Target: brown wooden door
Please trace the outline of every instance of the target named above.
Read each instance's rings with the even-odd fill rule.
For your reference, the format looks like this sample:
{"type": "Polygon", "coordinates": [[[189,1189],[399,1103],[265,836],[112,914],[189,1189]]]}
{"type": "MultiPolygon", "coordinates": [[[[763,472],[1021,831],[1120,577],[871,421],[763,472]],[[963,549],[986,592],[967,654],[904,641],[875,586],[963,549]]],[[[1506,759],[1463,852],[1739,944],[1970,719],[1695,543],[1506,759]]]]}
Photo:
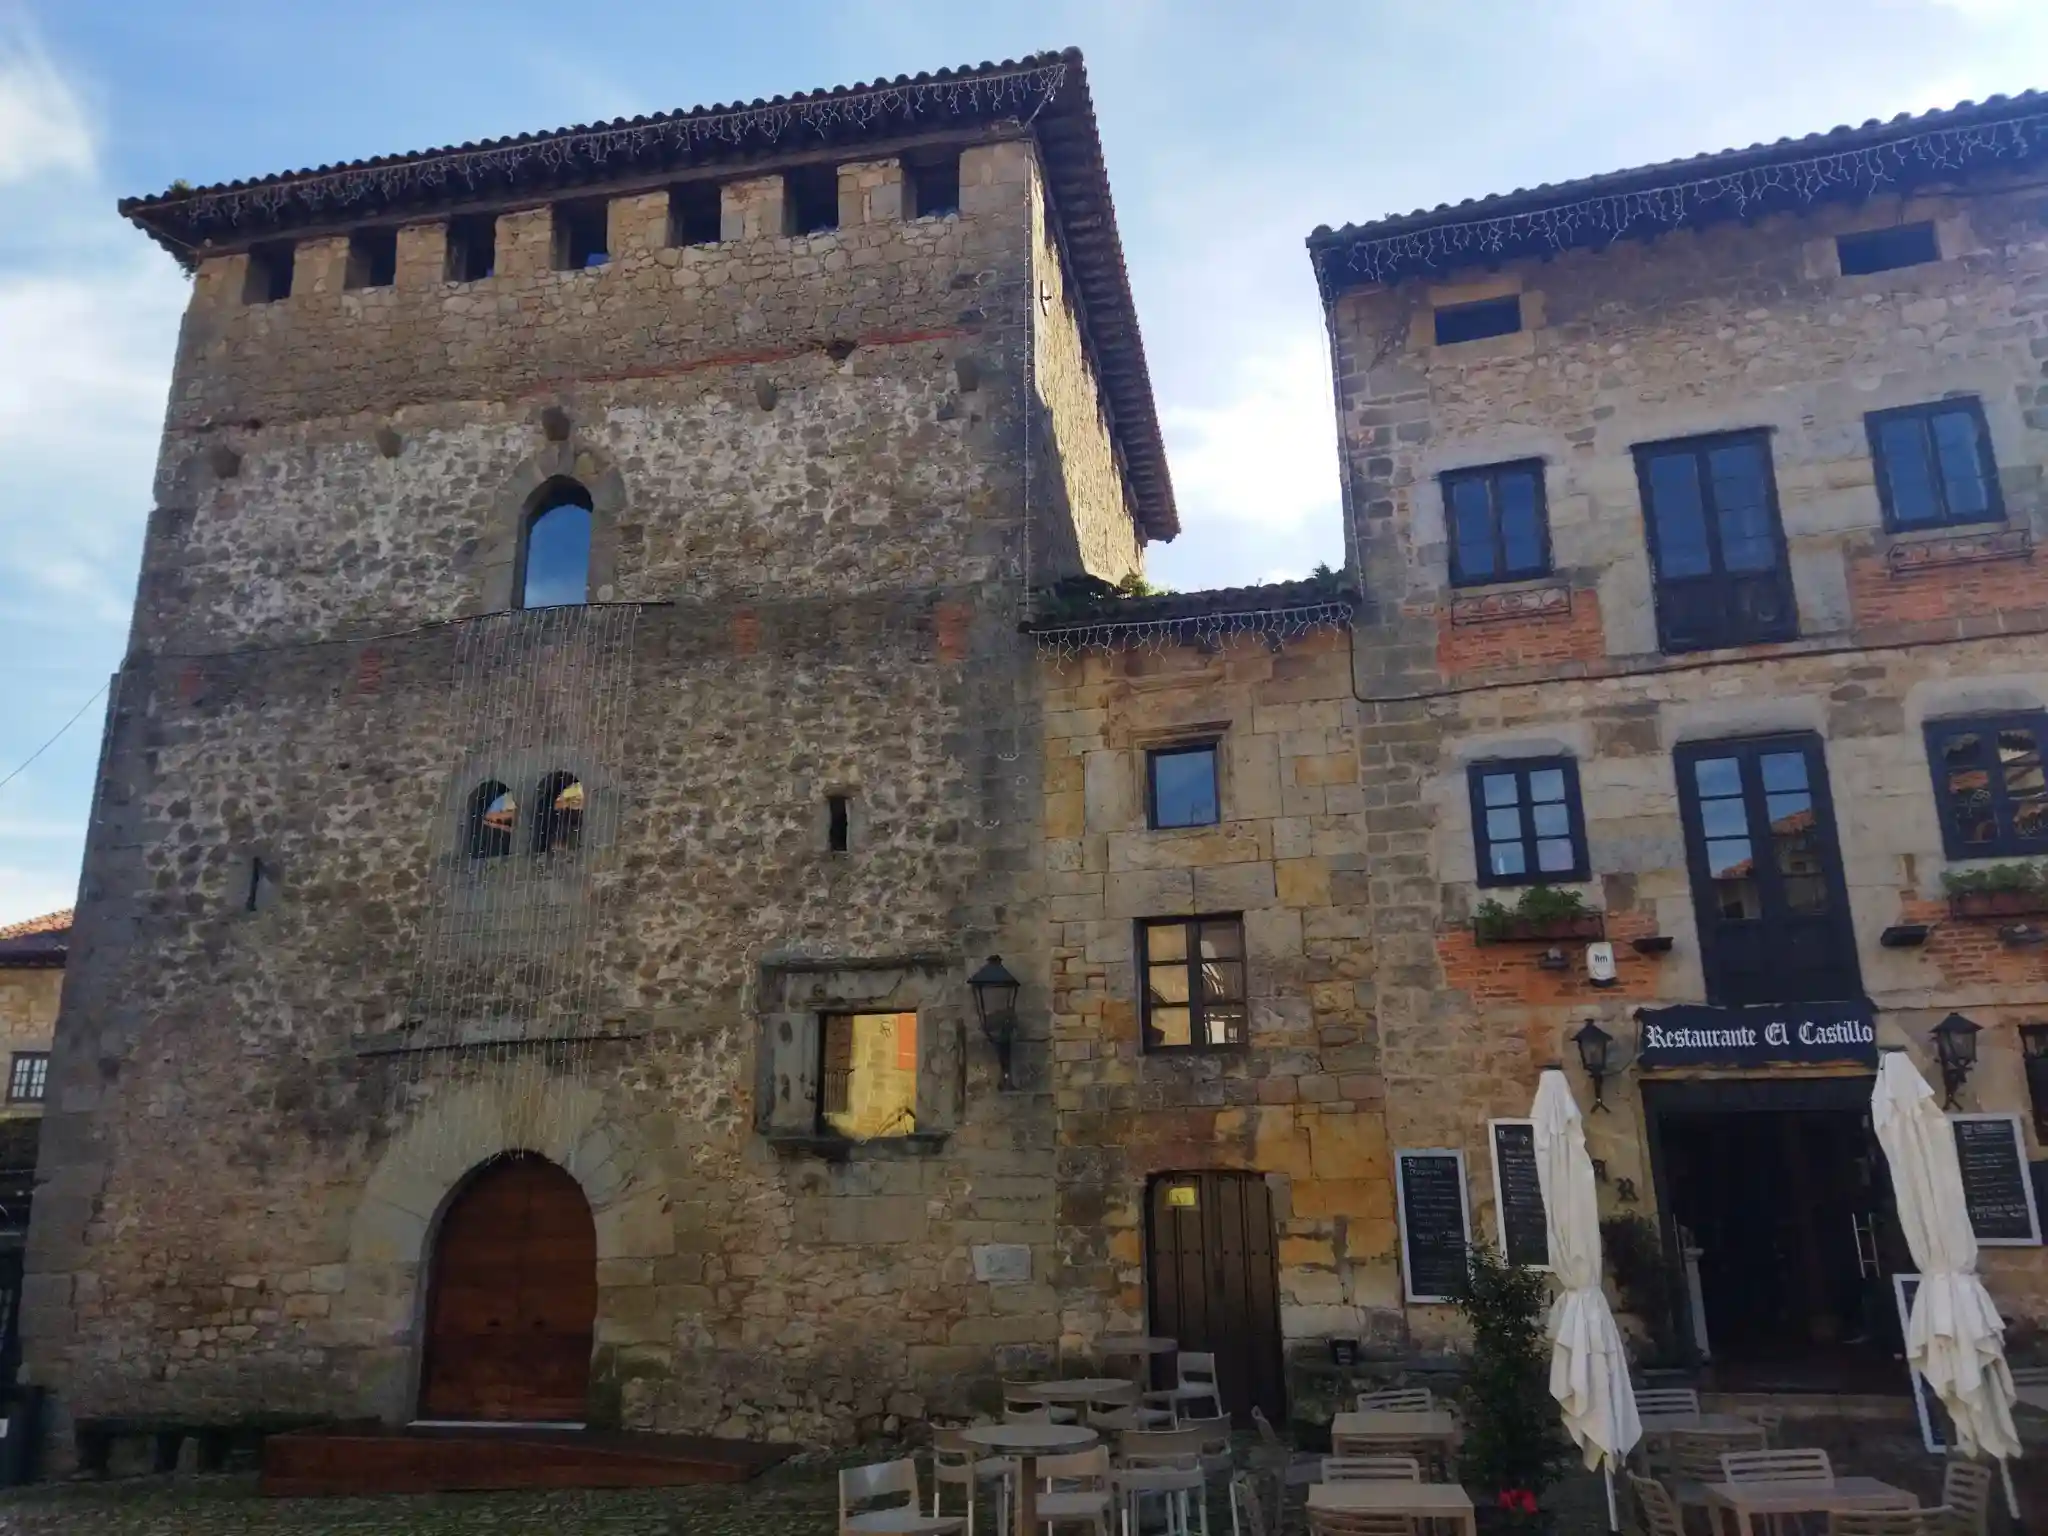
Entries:
{"type": "Polygon", "coordinates": [[[596,1248],[593,1218],[579,1185],[565,1170],[539,1157],[520,1156],[489,1164],[458,1192],[443,1219],[433,1258],[420,1408],[421,1418],[529,1422],[581,1421],[585,1417],[596,1305],[596,1248]]]}
{"type": "Polygon", "coordinates": [[[1262,1174],[1216,1172],[1157,1176],[1150,1188],[1147,1267],[1152,1334],[1175,1339],[1182,1350],[1214,1353],[1226,1408],[1243,1422],[1255,1404],[1277,1422],[1285,1422],[1286,1407],[1270,1195],[1262,1174]]]}

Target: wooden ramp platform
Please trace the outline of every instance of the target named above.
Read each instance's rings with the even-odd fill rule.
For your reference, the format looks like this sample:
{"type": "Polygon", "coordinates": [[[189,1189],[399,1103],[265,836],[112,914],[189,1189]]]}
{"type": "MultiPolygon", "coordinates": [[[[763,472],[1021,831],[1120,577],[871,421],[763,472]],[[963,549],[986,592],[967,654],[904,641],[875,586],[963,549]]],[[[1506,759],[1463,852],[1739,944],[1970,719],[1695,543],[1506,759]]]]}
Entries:
{"type": "Polygon", "coordinates": [[[533,1427],[421,1426],[402,1429],[366,1424],[330,1426],[275,1435],[264,1441],[261,1488],[267,1496],[292,1497],[548,1488],[632,1488],[746,1481],[784,1458],[792,1448],[688,1436],[533,1427]]]}

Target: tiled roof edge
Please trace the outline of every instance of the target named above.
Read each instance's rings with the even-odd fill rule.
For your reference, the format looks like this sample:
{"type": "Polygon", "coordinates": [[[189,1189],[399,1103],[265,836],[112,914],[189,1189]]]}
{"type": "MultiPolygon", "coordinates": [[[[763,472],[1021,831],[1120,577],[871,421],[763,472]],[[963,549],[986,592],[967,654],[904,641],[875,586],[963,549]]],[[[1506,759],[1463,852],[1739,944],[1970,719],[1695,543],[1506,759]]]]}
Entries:
{"type": "Polygon", "coordinates": [[[1606,245],[1618,239],[1723,218],[1744,217],[2032,162],[2048,156],[2048,93],[2030,90],[2016,97],[1992,96],[1985,101],[1760,144],[1515,191],[1310,234],[1306,242],[1326,301],[1347,288],[1575,247],[1606,245]]]}

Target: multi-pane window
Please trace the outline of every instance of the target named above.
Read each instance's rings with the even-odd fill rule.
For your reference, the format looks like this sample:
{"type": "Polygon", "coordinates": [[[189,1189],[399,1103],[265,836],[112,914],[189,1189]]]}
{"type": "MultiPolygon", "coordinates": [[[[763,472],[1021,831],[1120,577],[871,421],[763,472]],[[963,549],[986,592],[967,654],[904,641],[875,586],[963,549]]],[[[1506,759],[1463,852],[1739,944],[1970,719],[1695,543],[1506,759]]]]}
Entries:
{"type": "Polygon", "coordinates": [[[1653,566],[1660,646],[1667,653],[1786,640],[1797,636],[1796,607],[1787,567],[1767,433],[1747,431],[1638,446],[1635,453],[1653,566]]]}
{"type": "Polygon", "coordinates": [[[1145,1051],[1202,1050],[1243,1047],[1247,1037],[1245,954],[1242,916],[1232,915],[1142,920],[1139,925],[1142,984],[1142,1036],[1145,1051]]]}
{"type": "Polygon", "coordinates": [[[2008,716],[1930,722],[1925,729],[1947,856],[1956,859],[2048,853],[2048,781],[2044,781],[2043,746],[2048,737],[2048,713],[2033,712],[2008,716]]]}
{"type": "Polygon", "coordinates": [[[915,1012],[826,1014],[821,1021],[818,1130],[856,1140],[905,1135],[917,1131],[918,1017],[915,1012]]]}
{"type": "Polygon", "coordinates": [[[1687,744],[1677,752],[1677,774],[1709,1001],[1726,1005],[1853,998],[1859,989],[1856,953],[1819,740],[1805,735],[1746,741],[1687,744]]]}
{"type": "Polygon", "coordinates": [[[1990,439],[1980,402],[1972,396],[1871,413],[1865,419],[1886,526],[1894,531],[2001,520],[2004,515],[1990,439]]]}
{"type": "Polygon", "coordinates": [[[1534,758],[1474,764],[1467,772],[1473,811],[1479,884],[1504,885],[1588,879],[1590,872],[1575,762],[1568,758],[1534,758]]]}
{"type": "Polygon", "coordinates": [[[13,1054],[10,1067],[8,1097],[11,1102],[39,1102],[45,1099],[49,1058],[48,1052],[18,1052],[13,1054]]]}
{"type": "Polygon", "coordinates": [[[1521,579],[1545,575],[1551,569],[1542,461],[1527,460],[1449,472],[1442,476],[1452,581],[1456,585],[1472,585],[1521,579]]]}
{"type": "Polygon", "coordinates": [[[1212,825],[1220,820],[1216,743],[1211,742],[1150,750],[1146,753],[1147,773],[1148,824],[1155,829],[1212,825]]]}

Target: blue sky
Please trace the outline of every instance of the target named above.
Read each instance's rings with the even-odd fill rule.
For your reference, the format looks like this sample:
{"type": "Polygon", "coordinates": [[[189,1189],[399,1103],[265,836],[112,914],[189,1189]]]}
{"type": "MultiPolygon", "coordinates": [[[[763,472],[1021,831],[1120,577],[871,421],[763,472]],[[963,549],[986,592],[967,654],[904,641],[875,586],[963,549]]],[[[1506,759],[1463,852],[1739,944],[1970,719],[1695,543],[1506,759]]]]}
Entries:
{"type": "MultiPolygon", "coordinates": [[[[2048,5],[2041,0],[1219,0],[979,0],[784,0],[772,6],[353,0],[346,4],[172,0],[0,0],[0,447],[15,489],[0,505],[0,775],[20,764],[103,684],[122,652],[172,346],[187,285],[170,260],[113,214],[116,196],[601,118],[766,95],[1079,44],[1086,52],[1185,527],[1181,540],[1153,551],[1154,577],[1181,588],[1270,579],[1341,561],[1328,372],[1304,236],[1314,227],[2048,84],[2048,5]]],[[[0,791],[0,923],[70,903],[74,891],[102,716],[96,703],[59,743],[0,791]]]]}

